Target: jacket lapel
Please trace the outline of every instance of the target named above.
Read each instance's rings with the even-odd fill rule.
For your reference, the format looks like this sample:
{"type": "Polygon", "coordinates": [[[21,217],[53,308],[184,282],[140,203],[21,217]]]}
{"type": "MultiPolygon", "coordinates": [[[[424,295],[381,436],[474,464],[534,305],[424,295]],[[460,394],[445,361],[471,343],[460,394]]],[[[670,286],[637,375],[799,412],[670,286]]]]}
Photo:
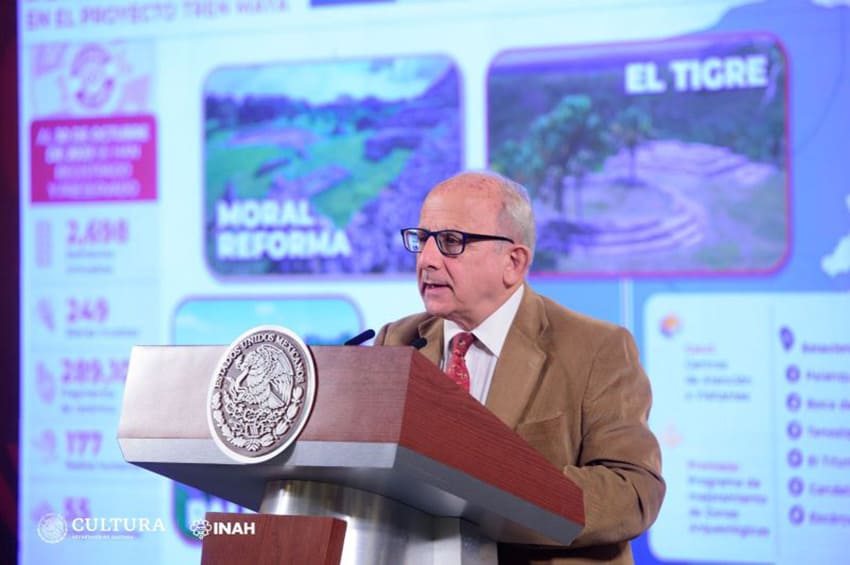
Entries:
{"type": "Polygon", "coordinates": [[[418,326],[419,335],[427,340],[426,344],[419,351],[439,368],[442,355],[443,325],[441,319],[434,317],[423,322],[418,326]]]}
{"type": "Polygon", "coordinates": [[[489,392],[485,403],[486,407],[512,429],[516,428],[534,392],[546,360],[546,354],[538,345],[542,334],[549,329],[541,298],[526,285],[521,303],[496,365],[489,392]]]}

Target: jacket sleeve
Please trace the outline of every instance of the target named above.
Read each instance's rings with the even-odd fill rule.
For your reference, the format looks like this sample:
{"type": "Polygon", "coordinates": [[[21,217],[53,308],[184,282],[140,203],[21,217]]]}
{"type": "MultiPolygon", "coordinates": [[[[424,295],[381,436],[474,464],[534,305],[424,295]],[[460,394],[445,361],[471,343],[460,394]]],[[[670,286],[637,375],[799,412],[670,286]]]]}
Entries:
{"type": "Polygon", "coordinates": [[[564,473],[583,489],[586,526],[573,543],[573,547],[621,542],[638,536],[654,522],[659,512],[666,488],[661,475],[661,457],[659,444],[647,425],[652,398],[649,380],[641,367],[636,345],[630,333],[618,327],[601,341],[594,355],[581,407],[581,447],[577,464],[565,466],[564,473]]]}

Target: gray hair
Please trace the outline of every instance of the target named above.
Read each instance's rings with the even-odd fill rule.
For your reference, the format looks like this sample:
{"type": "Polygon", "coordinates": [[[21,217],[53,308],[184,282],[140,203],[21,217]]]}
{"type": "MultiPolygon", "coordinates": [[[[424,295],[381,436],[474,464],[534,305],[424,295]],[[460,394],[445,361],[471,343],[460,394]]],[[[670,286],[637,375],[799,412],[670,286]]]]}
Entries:
{"type": "Polygon", "coordinates": [[[495,185],[501,193],[503,207],[499,215],[498,222],[501,226],[518,239],[518,242],[530,248],[532,259],[534,255],[536,240],[536,226],[530,197],[527,189],[521,184],[499,173],[488,170],[471,172],[486,177],[495,181],[495,185]]]}

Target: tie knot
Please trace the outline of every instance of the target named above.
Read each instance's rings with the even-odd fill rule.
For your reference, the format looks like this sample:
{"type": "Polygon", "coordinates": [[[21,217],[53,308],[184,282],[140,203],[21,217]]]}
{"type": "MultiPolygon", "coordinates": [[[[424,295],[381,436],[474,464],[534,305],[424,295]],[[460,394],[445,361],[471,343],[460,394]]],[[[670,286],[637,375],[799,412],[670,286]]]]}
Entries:
{"type": "Polygon", "coordinates": [[[464,356],[475,339],[475,337],[472,333],[466,332],[461,332],[452,338],[452,356],[456,355],[462,357],[464,356]]]}

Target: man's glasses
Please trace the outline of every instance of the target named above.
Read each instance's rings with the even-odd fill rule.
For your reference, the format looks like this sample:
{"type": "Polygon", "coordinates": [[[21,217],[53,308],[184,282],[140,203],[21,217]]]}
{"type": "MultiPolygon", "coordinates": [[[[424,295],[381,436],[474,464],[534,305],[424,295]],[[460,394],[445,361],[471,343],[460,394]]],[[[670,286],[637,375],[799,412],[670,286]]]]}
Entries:
{"type": "Polygon", "coordinates": [[[512,239],[503,236],[468,233],[452,229],[434,231],[418,228],[406,228],[400,230],[405,248],[409,251],[415,253],[421,253],[429,237],[433,236],[440,252],[447,256],[456,256],[463,253],[468,242],[486,240],[496,240],[514,243],[512,239]]]}

